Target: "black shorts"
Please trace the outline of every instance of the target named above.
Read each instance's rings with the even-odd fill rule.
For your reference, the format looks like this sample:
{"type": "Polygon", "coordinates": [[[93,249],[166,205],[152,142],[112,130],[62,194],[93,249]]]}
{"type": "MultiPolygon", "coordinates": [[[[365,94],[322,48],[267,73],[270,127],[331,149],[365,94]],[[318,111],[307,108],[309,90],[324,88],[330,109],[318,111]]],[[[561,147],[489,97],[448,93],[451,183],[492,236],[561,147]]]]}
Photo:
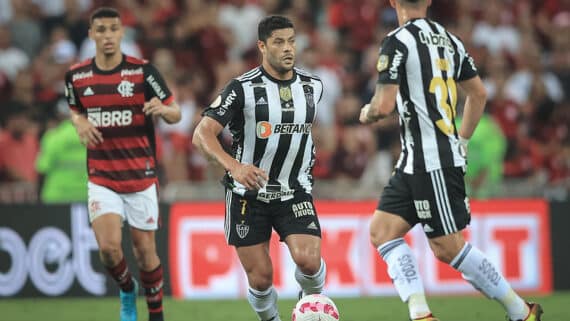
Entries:
{"type": "Polygon", "coordinates": [[[321,230],[320,225],[313,202],[312,195],[305,193],[295,193],[293,199],[287,201],[267,203],[257,200],[247,199],[228,190],[226,192],[226,213],[224,225],[225,235],[228,244],[236,246],[236,247],[253,245],[269,241],[274,227],[280,237],[280,241],[284,241],[287,236],[293,234],[306,234],[321,237],[321,230]]]}
{"type": "Polygon", "coordinates": [[[378,210],[398,215],[404,219],[412,226],[418,223],[422,224],[424,232],[430,238],[451,234],[463,230],[469,223],[471,218],[468,198],[465,193],[464,172],[460,166],[455,168],[445,168],[425,173],[407,174],[400,170],[395,171],[383,192],[378,206],[378,210]]]}

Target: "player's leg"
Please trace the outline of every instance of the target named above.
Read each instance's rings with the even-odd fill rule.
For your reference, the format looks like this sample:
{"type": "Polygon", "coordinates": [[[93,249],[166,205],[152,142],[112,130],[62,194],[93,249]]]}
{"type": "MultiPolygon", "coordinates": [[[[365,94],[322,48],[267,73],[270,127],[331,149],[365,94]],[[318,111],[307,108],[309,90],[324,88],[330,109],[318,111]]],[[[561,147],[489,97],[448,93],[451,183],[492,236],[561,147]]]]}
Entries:
{"type": "Polygon", "coordinates": [[[224,224],[226,240],[229,244],[234,246],[247,277],[248,283],[247,300],[261,321],[280,321],[277,303],[278,295],[272,283],[273,279],[273,269],[269,251],[269,242],[272,230],[269,218],[266,214],[268,205],[254,200],[247,200],[228,190],[226,194],[226,215],[224,224]]]}
{"type": "Polygon", "coordinates": [[[306,294],[314,294],[321,293],[324,286],[326,275],[326,266],[325,262],[321,257],[321,228],[311,195],[306,193],[296,193],[293,199],[282,203],[272,213],[273,220],[272,221],[273,226],[280,236],[281,240],[285,242],[288,247],[293,260],[296,264],[295,277],[302,290],[301,295],[306,294]]]}
{"type": "Polygon", "coordinates": [[[412,320],[436,320],[431,317],[431,312],[426,299],[422,279],[420,275],[417,261],[411,249],[404,239],[405,235],[417,221],[417,216],[413,207],[412,192],[408,182],[410,176],[400,171],[396,171],[383,191],[379,205],[372,218],[370,226],[370,234],[371,242],[387,265],[388,272],[401,299],[408,304],[409,315],[412,320]]]}
{"type": "Polygon", "coordinates": [[[140,192],[125,194],[121,195],[124,201],[126,216],[130,227],[133,250],[139,268],[141,284],[143,288],[149,313],[149,321],[160,321],[164,320],[163,309],[163,270],[156,249],[155,236],[155,232],[158,227],[159,217],[156,185],[153,185],[140,192]]]}
{"type": "Polygon", "coordinates": [[[440,170],[430,173],[434,185],[437,215],[443,228],[435,233],[428,233],[430,247],[438,259],[450,265],[455,269],[461,272],[463,277],[486,296],[497,301],[502,304],[511,320],[540,320],[541,306],[527,305],[522,298],[515,293],[498,268],[483,252],[465,241],[460,231],[464,229],[470,220],[470,211],[463,181],[463,171],[459,168],[440,170]],[[528,319],[531,313],[539,314],[533,319],[528,319]]]}
{"type": "Polygon", "coordinates": [[[325,283],[326,275],[326,264],[321,255],[321,241],[320,237],[311,235],[293,234],[286,237],[285,241],[288,247],[294,262],[296,263],[295,277],[301,288],[303,295],[310,294],[318,294],[322,292],[325,283]]]}
{"type": "Polygon", "coordinates": [[[131,321],[136,320],[136,282],[133,278],[126,263],[121,246],[122,234],[121,234],[124,210],[123,203],[119,195],[113,191],[101,186],[88,182],[88,199],[89,215],[92,226],[99,248],[99,252],[101,260],[108,272],[118,285],[120,289],[121,307],[121,321],[131,321]]]}
{"type": "Polygon", "coordinates": [[[247,294],[248,301],[260,320],[265,321],[280,321],[277,304],[277,300],[278,296],[276,291],[272,284],[273,274],[272,262],[269,253],[269,241],[263,243],[249,246],[236,246],[236,251],[247,277],[249,286],[247,294]]]}

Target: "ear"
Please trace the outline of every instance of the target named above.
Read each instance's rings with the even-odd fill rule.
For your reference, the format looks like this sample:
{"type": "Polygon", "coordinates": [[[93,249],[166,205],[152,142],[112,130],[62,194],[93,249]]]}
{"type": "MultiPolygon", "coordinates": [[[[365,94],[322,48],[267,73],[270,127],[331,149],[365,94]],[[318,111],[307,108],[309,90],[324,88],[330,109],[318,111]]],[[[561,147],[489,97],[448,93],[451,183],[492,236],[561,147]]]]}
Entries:
{"type": "Polygon", "coordinates": [[[391,7],[396,8],[396,0],[390,0],[390,3],[391,7]]]}
{"type": "Polygon", "coordinates": [[[266,49],[266,45],[263,41],[259,40],[257,42],[257,46],[259,50],[262,54],[265,54],[266,49]]]}
{"type": "Polygon", "coordinates": [[[90,26],[88,30],[88,37],[92,40],[94,40],[93,33],[94,31],[92,27],[90,26]]]}

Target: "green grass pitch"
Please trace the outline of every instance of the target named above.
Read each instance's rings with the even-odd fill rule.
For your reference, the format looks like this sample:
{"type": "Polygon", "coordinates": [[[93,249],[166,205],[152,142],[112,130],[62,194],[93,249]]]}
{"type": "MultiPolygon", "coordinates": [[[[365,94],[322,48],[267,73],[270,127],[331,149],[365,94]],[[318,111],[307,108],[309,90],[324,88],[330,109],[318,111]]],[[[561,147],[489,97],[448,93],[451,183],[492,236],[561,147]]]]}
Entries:
{"type": "MultiPolygon", "coordinates": [[[[118,321],[118,313],[119,305],[118,298],[56,299],[5,299],[0,299],[0,320],[4,321],[118,321]]],[[[167,298],[165,302],[165,315],[167,321],[257,321],[246,300],[198,300],[186,301],[167,298]]],[[[500,305],[481,296],[431,296],[428,301],[435,315],[443,321],[504,321],[504,314],[500,305]]],[[[367,297],[348,299],[333,298],[339,309],[342,321],[408,321],[406,308],[397,297],[367,297]]],[[[529,298],[541,303],[545,311],[542,321],[570,321],[570,292],[559,292],[549,296],[529,298]]],[[[280,300],[279,304],[283,321],[289,321],[291,310],[296,301],[290,300],[280,300]]],[[[145,302],[141,299],[138,303],[139,321],[147,321],[145,302]]]]}

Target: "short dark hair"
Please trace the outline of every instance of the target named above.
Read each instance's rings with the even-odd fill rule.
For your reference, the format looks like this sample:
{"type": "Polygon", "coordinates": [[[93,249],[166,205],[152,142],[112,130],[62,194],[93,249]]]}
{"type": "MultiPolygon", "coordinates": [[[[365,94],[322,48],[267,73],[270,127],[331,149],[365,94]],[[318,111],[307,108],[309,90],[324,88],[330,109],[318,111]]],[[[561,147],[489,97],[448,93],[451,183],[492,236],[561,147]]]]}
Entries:
{"type": "Polygon", "coordinates": [[[94,11],[90,17],[90,24],[92,24],[95,19],[102,18],[120,18],[120,14],[116,9],[109,7],[100,7],[94,11]]]}
{"type": "Polygon", "coordinates": [[[273,15],[263,18],[258,25],[258,40],[265,42],[269,38],[274,30],[290,28],[294,28],[293,24],[289,18],[283,16],[273,15]]]}

